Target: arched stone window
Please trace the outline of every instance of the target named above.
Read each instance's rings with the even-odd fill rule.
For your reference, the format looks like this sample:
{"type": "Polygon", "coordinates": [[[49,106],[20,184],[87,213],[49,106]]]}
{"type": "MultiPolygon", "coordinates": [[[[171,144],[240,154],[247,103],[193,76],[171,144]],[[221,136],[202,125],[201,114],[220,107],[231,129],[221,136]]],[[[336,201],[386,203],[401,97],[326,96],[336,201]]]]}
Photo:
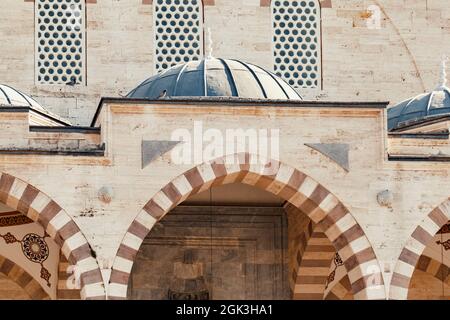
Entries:
{"type": "Polygon", "coordinates": [[[154,66],[156,72],[164,70],[174,65],[194,60],[199,60],[203,54],[203,5],[201,0],[154,0],[154,41],[155,51],[154,66]]]}
{"type": "Polygon", "coordinates": [[[273,35],[274,71],[292,86],[299,88],[321,88],[321,28],[320,5],[318,0],[273,0],[271,4],[273,35]]]}
{"type": "Polygon", "coordinates": [[[85,0],[35,0],[35,22],[36,70],[35,75],[37,84],[85,84],[85,0]]]}

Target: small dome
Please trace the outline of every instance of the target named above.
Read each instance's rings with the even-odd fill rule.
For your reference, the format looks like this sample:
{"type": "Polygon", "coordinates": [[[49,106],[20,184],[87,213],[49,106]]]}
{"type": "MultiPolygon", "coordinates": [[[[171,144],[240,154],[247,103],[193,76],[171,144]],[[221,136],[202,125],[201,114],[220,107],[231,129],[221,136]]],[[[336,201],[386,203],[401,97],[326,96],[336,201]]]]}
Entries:
{"type": "Polygon", "coordinates": [[[46,111],[40,104],[33,99],[27,95],[9,86],[0,83],[0,107],[30,107],[39,111],[44,112],[46,111]]]}
{"type": "Polygon", "coordinates": [[[391,131],[413,123],[430,119],[446,114],[450,114],[450,89],[447,87],[443,87],[429,93],[425,93],[404,101],[393,107],[388,109],[388,130],[391,131]]]}
{"type": "Polygon", "coordinates": [[[274,74],[254,65],[235,60],[211,58],[209,57],[200,61],[192,61],[185,64],[177,65],[146,80],[126,96],[130,98],[156,99],[164,97],[236,97],[250,99],[281,99],[302,100],[301,96],[290,86],[283,80],[274,74]]]}
{"type": "Polygon", "coordinates": [[[393,131],[412,124],[434,119],[441,116],[450,114],[450,90],[446,85],[446,58],[442,61],[440,85],[432,92],[421,94],[419,95],[401,102],[395,106],[388,109],[388,130],[393,131]]]}
{"type": "Polygon", "coordinates": [[[0,84],[0,108],[8,108],[15,107],[19,108],[22,107],[29,108],[33,110],[41,116],[35,117],[31,120],[31,124],[36,125],[70,125],[70,122],[50,112],[43,107],[36,101],[32,98],[18,90],[15,89],[7,85],[0,84]]]}

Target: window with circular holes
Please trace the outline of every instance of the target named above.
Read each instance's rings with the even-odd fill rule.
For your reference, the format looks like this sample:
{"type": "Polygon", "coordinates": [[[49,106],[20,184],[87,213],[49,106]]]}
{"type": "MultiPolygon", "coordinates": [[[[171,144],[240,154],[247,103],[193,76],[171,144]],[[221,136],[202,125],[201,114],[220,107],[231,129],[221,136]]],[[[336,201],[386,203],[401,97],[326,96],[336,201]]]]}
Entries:
{"type": "Polygon", "coordinates": [[[200,60],[203,55],[203,6],[201,0],[154,0],[154,21],[155,71],[158,72],[165,70],[175,65],[193,60],[200,60]]]}
{"type": "Polygon", "coordinates": [[[296,88],[321,88],[321,36],[320,5],[318,0],[272,0],[271,4],[273,35],[273,43],[274,71],[291,85],[296,88]]]}
{"type": "Polygon", "coordinates": [[[57,85],[66,84],[84,84],[86,80],[85,77],[85,0],[35,0],[36,52],[36,82],[39,84],[53,84],[57,85]]]}

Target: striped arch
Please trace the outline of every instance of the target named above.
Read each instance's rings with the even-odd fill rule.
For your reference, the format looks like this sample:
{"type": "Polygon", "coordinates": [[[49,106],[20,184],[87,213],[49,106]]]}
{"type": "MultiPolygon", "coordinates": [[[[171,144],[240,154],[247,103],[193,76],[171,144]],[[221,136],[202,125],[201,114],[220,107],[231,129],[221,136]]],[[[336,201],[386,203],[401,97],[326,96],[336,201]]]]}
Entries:
{"type": "Polygon", "coordinates": [[[55,202],[36,188],[22,180],[5,173],[0,173],[0,201],[15,210],[20,212],[41,225],[50,236],[60,247],[63,254],[72,265],[76,265],[80,270],[81,292],[82,299],[105,299],[105,294],[104,285],[99,267],[96,260],[92,255],[91,249],[85,237],[70,216],[55,202]]]}
{"type": "MultiPolygon", "coordinates": [[[[436,278],[440,281],[450,286],[450,267],[432,258],[425,255],[421,255],[419,259],[417,265],[415,269],[425,272],[431,275],[436,278]]],[[[327,300],[352,300],[351,287],[350,282],[346,274],[330,291],[325,298],[327,300]]]]}
{"type": "Polygon", "coordinates": [[[414,231],[402,251],[397,261],[391,281],[389,293],[389,299],[405,300],[407,299],[409,286],[414,270],[418,262],[420,257],[427,246],[432,240],[434,236],[441,228],[445,224],[450,220],[450,199],[447,200],[430,212],[421,222],[414,231]]]}
{"type": "Polygon", "coordinates": [[[67,283],[74,284],[73,278],[74,274],[73,266],[69,263],[63,254],[61,254],[59,263],[58,268],[58,277],[57,300],[80,300],[81,296],[80,291],[76,286],[69,286],[67,283]]]}
{"type": "Polygon", "coordinates": [[[335,248],[330,241],[321,226],[316,224],[307,242],[304,250],[302,254],[296,278],[293,299],[298,300],[323,300],[326,285],[331,263],[335,255],[335,248]]]}
{"type": "Polygon", "coordinates": [[[289,249],[288,254],[290,257],[289,273],[291,276],[289,280],[293,300],[323,300],[331,262],[335,254],[335,249],[323,231],[320,225],[315,224],[296,207],[289,203],[285,203],[284,208],[288,218],[288,235],[289,249]],[[306,223],[303,219],[307,219],[306,223]]]}
{"type": "Polygon", "coordinates": [[[332,289],[328,292],[324,298],[324,300],[353,300],[352,290],[350,281],[347,275],[346,275],[340,279],[339,282],[334,285],[332,289]]]}
{"type": "Polygon", "coordinates": [[[288,222],[288,244],[289,267],[288,271],[289,277],[289,285],[292,297],[294,297],[295,287],[297,280],[298,271],[306,248],[309,240],[313,232],[313,222],[296,207],[287,202],[283,206],[287,216],[288,222]]]}
{"type": "Polygon", "coordinates": [[[341,266],[340,261],[335,259],[341,259],[336,254],[332,262],[327,281],[327,287],[324,293],[324,300],[353,300],[353,295],[350,281],[346,270],[342,270],[345,272],[340,272],[340,268],[341,266]]]}
{"type": "Polygon", "coordinates": [[[450,286],[450,267],[432,258],[425,255],[421,255],[417,264],[416,269],[427,273],[433,276],[442,282],[450,286]]]}
{"type": "Polygon", "coordinates": [[[261,159],[247,153],[239,153],[201,164],[189,170],[177,177],[155,194],[136,217],[130,226],[121,243],[114,261],[108,289],[108,298],[115,299],[125,299],[127,295],[127,286],[133,263],[141,244],[156,222],[160,220],[173,208],[190,196],[201,192],[215,186],[238,182],[254,186],[272,193],[289,202],[303,212],[315,223],[321,223],[328,237],[345,262],[356,299],[385,299],[384,287],[379,265],[373,250],[362,229],[344,205],[332,194],[313,179],[292,167],[274,160],[262,162],[261,159]]]}
{"type": "Polygon", "coordinates": [[[3,274],[20,286],[28,295],[32,300],[49,300],[50,298],[48,295],[38,282],[28,273],[22,268],[18,265],[12,261],[0,255],[0,273],[3,274]]]}

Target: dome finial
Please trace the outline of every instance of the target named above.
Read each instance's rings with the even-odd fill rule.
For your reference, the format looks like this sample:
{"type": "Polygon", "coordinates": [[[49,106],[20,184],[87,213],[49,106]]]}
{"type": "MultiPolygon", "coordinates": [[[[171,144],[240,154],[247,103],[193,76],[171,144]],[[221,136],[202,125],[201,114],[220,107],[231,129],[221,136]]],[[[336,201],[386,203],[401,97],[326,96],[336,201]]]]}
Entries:
{"type": "Polygon", "coordinates": [[[212,57],[212,50],[213,52],[212,46],[213,42],[212,41],[211,30],[209,26],[207,29],[207,47],[206,58],[211,59],[212,57]]]}
{"type": "Polygon", "coordinates": [[[439,85],[437,89],[440,89],[438,90],[445,88],[447,84],[447,80],[446,65],[448,58],[447,56],[443,55],[441,64],[440,79],[439,85]]]}

